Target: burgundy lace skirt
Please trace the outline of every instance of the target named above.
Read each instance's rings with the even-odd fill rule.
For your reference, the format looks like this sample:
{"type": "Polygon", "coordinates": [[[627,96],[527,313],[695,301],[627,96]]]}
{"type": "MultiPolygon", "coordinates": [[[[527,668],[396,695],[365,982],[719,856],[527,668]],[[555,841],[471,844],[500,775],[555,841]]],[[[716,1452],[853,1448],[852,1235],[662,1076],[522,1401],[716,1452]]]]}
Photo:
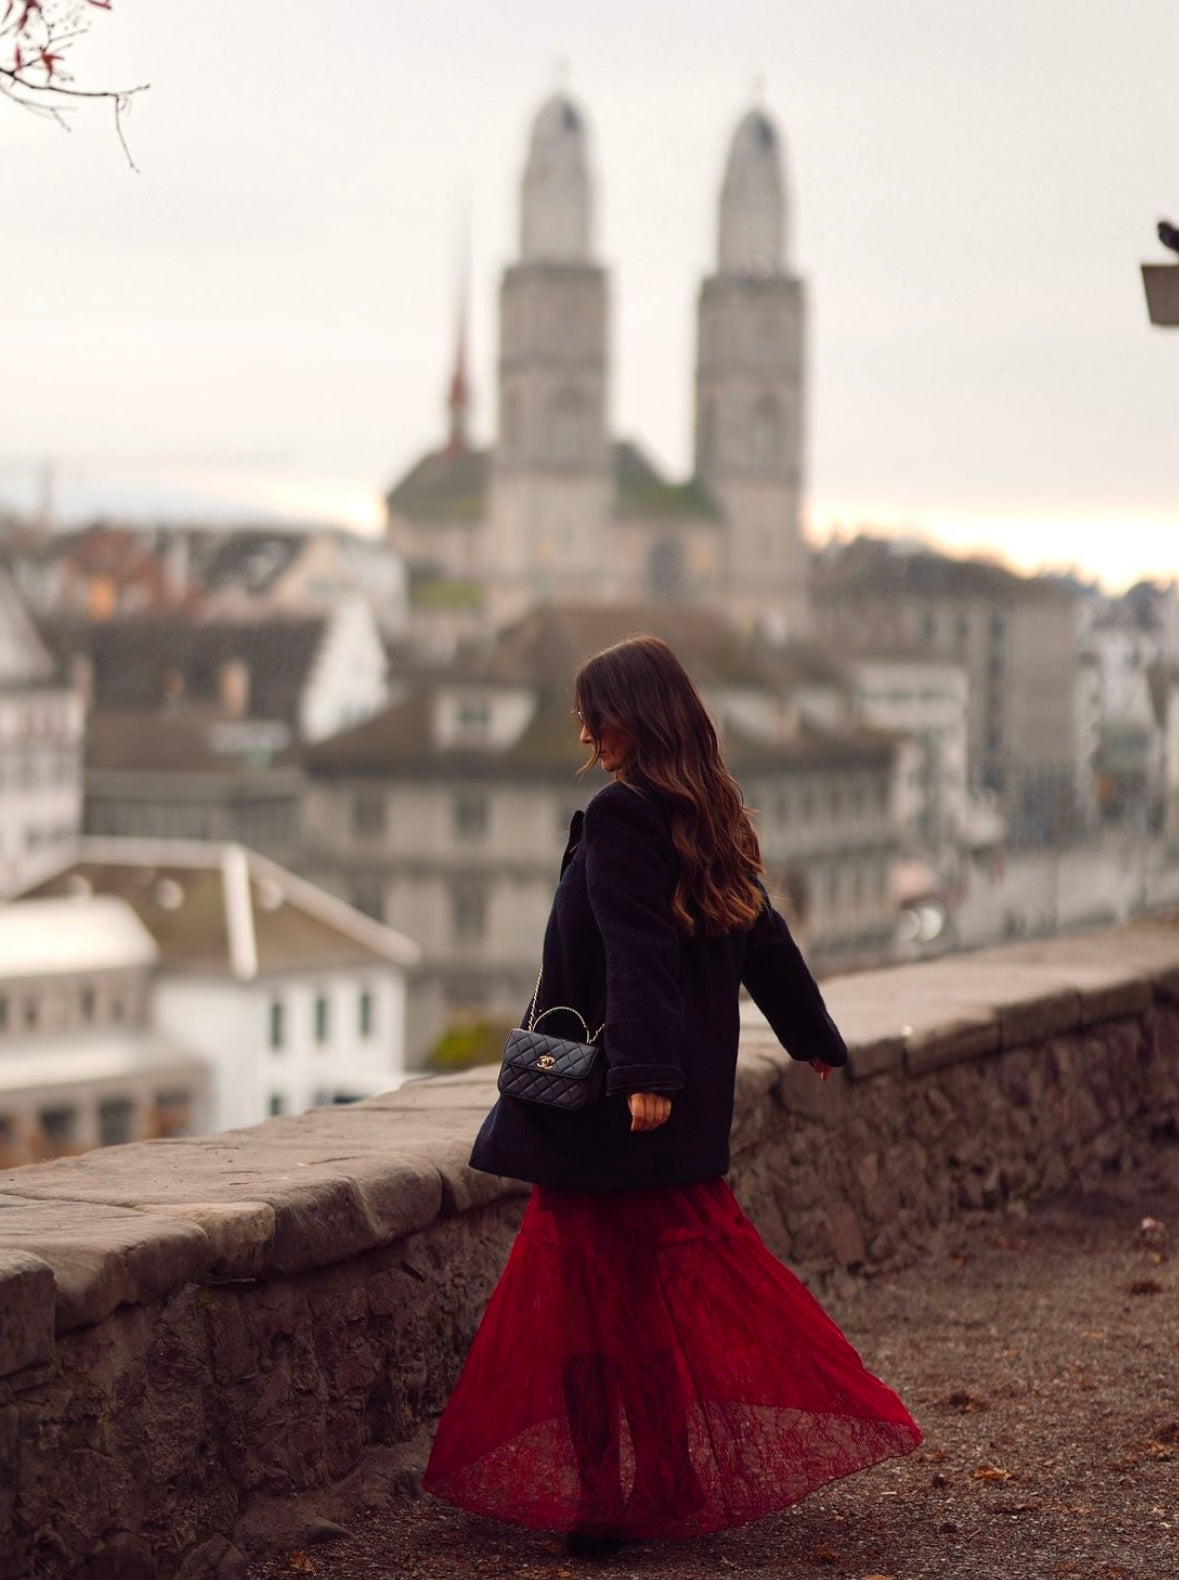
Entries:
{"type": "Polygon", "coordinates": [[[754,1520],[796,1502],[823,1484],[915,1448],[922,1434],[894,1393],[866,1370],[852,1347],[801,1283],[769,1252],[722,1180],[686,1186],[602,1194],[537,1188],[437,1433],[424,1483],[426,1490],[466,1510],[531,1527],[640,1539],[693,1536],[754,1520]]]}

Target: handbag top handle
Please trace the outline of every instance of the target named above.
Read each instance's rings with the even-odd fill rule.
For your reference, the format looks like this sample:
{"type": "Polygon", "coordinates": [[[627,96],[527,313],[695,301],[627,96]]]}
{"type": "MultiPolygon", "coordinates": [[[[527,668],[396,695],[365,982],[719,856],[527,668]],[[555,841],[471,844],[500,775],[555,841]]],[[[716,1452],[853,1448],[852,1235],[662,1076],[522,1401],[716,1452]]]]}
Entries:
{"type": "Polygon", "coordinates": [[[592,1044],[598,1040],[604,1027],[604,1023],[591,1035],[586,1021],[580,1012],[570,1006],[553,1006],[539,1015],[536,1012],[539,1000],[543,968],[542,964],[530,1004],[530,1009],[527,1029],[530,1033],[547,1015],[560,1011],[565,1011],[575,1016],[582,1023],[587,1043],[592,1044]]]}

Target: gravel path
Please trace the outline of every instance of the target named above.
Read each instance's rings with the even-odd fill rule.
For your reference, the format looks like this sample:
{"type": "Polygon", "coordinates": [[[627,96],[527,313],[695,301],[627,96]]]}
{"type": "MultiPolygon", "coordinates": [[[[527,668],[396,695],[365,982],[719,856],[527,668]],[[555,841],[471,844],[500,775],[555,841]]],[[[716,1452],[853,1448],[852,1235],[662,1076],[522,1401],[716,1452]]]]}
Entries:
{"type": "Polygon", "coordinates": [[[1102,1194],[1040,1203],[1025,1219],[987,1217],[958,1231],[952,1255],[933,1258],[892,1278],[848,1281],[824,1302],[870,1367],[899,1391],[927,1434],[917,1453],[835,1484],[790,1511],[750,1527],[687,1543],[634,1545],[607,1563],[565,1559],[559,1538],[504,1527],[454,1511],[432,1499],[396,1498],[349,1521],[351,1535],[278,1554],[249,1568],[251,1580],[286,1580],[299,1572],[330,1580],[449,1580],[453,1577],[530,1577],[534,1580],[573,1580],[596,1571],[643,1580],[714,1580],[747,1575],[822,1580],[1050,1580],[1061,1575],[1100,1580],[1176,1580],[1179,1564],[1179,1145],[1160,1149],[1151,1170],[1128,1179],[1114,1178],[1102,1194]]]}

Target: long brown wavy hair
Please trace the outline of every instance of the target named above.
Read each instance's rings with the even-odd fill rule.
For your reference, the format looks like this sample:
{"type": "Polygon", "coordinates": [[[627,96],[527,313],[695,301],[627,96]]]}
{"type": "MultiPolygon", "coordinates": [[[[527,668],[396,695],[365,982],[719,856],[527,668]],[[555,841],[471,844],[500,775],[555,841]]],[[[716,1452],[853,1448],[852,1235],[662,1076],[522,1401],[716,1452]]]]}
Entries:
{"type": "Polygon", "coordinates": [[[692,936],[699,920],[710,937],[753,925],[764,900],[755,878],[763,869],[757,837],[737,784],[725,766],[713,724],[693,684],[670,646],[653,635],[636,635],[580,663],[574,678],[575,705],[593,741],[592,757],[581,767],[584,774],[601,759],[601,729],[610,727],[627,735],[632,748],[615,777],[641,791],[645,783],[661,793],[671,805],[671,834],[681,862],[671,910],[678,929],[692,936]]]}

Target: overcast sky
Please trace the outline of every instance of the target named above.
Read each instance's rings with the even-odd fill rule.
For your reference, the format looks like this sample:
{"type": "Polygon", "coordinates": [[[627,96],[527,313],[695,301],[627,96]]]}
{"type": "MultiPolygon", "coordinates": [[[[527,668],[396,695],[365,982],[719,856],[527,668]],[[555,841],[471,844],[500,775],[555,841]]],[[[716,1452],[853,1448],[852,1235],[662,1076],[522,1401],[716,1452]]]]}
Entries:
{"type": "Polygon", "coordinates": [[[0,502],[30,506],[44,460],[54,459],[57,509],[244,518],[259,511],[376,526],[379,491],[441,436],[464,214],[471,214],[475,432],[493,431],[496,280],[516,249],[519,183],[530,119],[567,62],[569,86],[590,117],[598,190],[597,251],[613,273],[614,431],[637,438],[674,475],[688,470],[695,291],[714,261],[716,200],[728,139],[760,76],[788,150],[793,262],[810,295],[809,520],[813,537],[868,524],[934,533],[955,546],[986,544],[1022,564],[1074,562],[1118,585],[1142,573],[1179,575],[1179,332],[1149,328],[1138,263],[1168,257],[1153,235],[1158,217],[1179,218],[1179,0],[645,0],[343,0],[333,8],[306,0],[113,0],[71,57],[79,86],[151,84],[125,122],[139,174],[129,170],[104,108],[76,113],[69,135],[0,101],[0,502]]]}

